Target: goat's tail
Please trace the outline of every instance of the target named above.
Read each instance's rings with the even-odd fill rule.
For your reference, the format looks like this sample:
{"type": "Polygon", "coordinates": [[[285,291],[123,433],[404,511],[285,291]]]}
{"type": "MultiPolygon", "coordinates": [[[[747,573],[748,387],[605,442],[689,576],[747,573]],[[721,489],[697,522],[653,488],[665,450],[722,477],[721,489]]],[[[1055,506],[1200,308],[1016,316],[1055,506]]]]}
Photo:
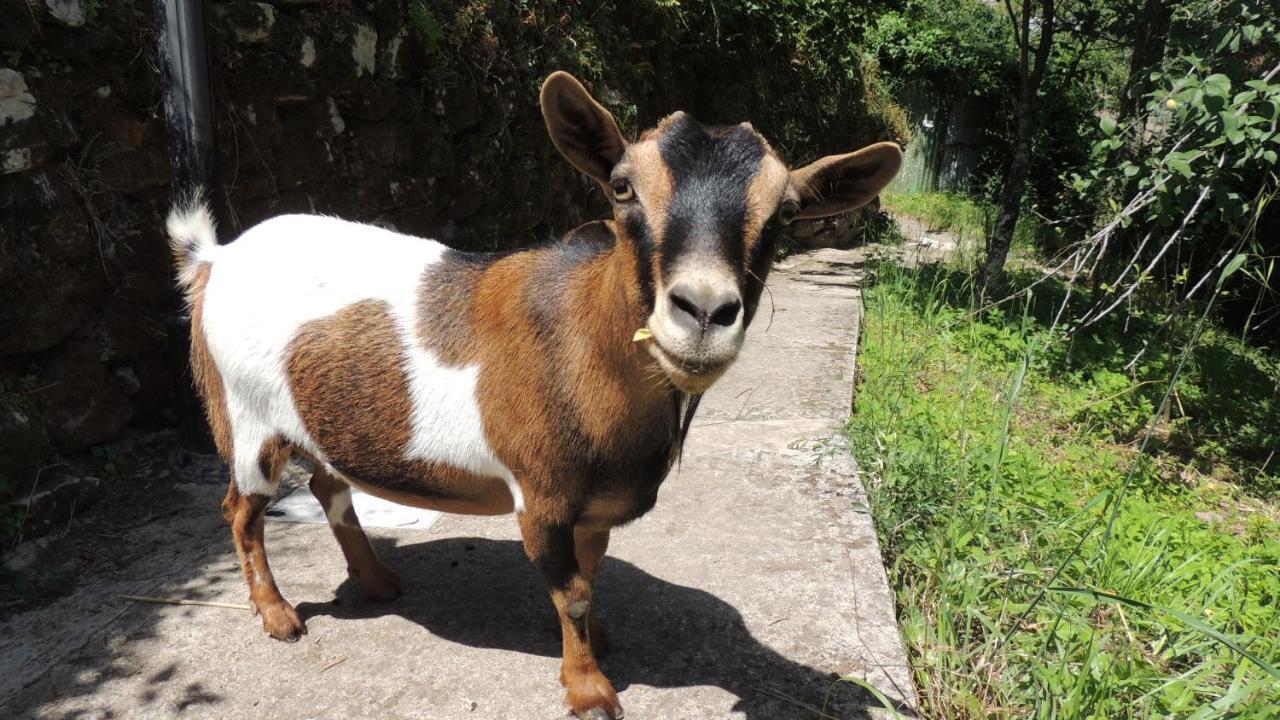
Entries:
{"type": "Polygon", "coordinates": [[[218,248],[215,221],[201,190],[197,189],[187,197],[177,202],[169,213],[166,223],[170,246],[174,259],[177,283],[190,300],[198,278],[201,264],[212,262],[218,248]]]}

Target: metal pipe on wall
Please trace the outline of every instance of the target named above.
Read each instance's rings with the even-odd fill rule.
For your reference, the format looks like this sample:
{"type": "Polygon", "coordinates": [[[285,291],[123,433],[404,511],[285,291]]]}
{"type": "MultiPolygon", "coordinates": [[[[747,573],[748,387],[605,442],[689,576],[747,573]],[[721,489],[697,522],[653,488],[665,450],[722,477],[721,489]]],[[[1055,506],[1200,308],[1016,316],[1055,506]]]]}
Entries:
{"type": "MultiPolygon", "coordinates": [[[[172,172],[171,201],[189,197],[198,189],[202,190],[222,231],[227,231],[225,194],[220,181],[215,106],[206,21],[206,4],[204,0],[155,0],[154,9],[157,26],[157,40],[164,92],[164,108],[168,137],[168,154],[172,172]]],[[[211,453],[214,448],[199,398],[195,394],[188,356],[190,325],[176,294],[168,321],[170,364],[174,369],[175,407],[183,449],[194,453],[211,453]]]]}

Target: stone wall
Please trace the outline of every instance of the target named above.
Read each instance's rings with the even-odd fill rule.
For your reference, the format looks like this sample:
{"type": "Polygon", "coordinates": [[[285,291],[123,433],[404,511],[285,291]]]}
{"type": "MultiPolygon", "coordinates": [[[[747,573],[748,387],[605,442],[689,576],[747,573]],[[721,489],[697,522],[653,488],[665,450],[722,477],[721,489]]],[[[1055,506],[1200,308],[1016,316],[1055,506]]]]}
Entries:
{"type": "MultiPolygon", "coordinates": [[[[169,179],[151,3],[75,0],[0,0],[0,372],[0,483],[24,490],[54,454],[67,457],[113,439],[128,425],[171,422],[173,384],[164,318],[176,309],[162,230],[169,179]]],[[[432,80],[428,60],[400,2],[330,3],[290,1],[210,3],[222,167],[234,224],[227,236],[281,211],[315,211],[380,223],[473,248],[507,247],[547,236],[592,214],[590,186],[550,153],[535,105],[524,91],[517,98],[461,76],[432,80]]]]}
{"type": "MultiPolygon", "coordinates": [[[[726,8],[720,12],[652,7],[642,2],[583,7],[574,2],[497,3],[479,0],[296,0],[211,2],[209,6],[222,171],[232,217],[225,239],[271,215],[292,211],[320,212],[374,222],[472,249],[508,248],[551,237],[607,210],[600,191],[552,152],[537,107],[537,84],[549,69],[566,68],[587,79],[629,132],[680,106],[713,123],[753,119],[786,153],[846,150],[896,134],[845,75],[839,87],[805,81],[804,58],[790,56],[786,40],[765,14],[726,8]],[[738,29],[719,39],[722,20],[738,29]],[[788,96],[788,103],[764,101],[769,96],[788,96]]],[[[28,490],[40,469],[116,439],[126,427],[172,424],[175,354],[168,348],[166,319],[178,310],[161,222],[168,202],[169,178],[152,0],[0,0],[0,495],[28,490]]]]}

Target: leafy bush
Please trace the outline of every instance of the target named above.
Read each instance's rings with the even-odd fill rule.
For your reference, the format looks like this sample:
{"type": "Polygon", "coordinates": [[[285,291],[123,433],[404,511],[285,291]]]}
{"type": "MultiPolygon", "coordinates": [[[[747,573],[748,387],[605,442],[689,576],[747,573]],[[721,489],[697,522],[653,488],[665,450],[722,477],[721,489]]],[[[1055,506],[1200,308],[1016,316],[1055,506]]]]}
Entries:
{"type": "Polygon", "coordinates": [[[900,77],[917,79],[928,84],[936,95],[950,99],[960,96],[990,96],[1006,91],[1014,70],[1014,50],[1007,32],[1007,21],[1000,12],[983,2],[941,2],[937,0],[907,0],[903,7],[881,13],[867,33],[867,47],[900,77]]]}
{"type": "Polygon", "coordinates": [[[1090,162],[1070,171],[1076,191],[1096,208],[1098,226],[1117,218],[1121,226],[1114,239],[1103,244],[1106,253],[1095,281],[1119,298],[1140,288],[1149,295],[1165,293],[1172,315],[1188,306],[1190,300],[1205,301],[1217,278],[1228,279],[1218,303],[1220,315],[1245,332],[1262,330],[1274,337],[1277,325],[1263,321],[1280,313],[1280,277],[1274,273],[1274,259],[1280,251],[1280,215],[1270,203],[1280,189],[1275,174],[1280,154],[1280,64],[1280,21],[1270,0],[1185,0],[1174,5],[1165,61],[1150,73],[1139,113],[1135,119],[1102,117],[1090,162]]]}

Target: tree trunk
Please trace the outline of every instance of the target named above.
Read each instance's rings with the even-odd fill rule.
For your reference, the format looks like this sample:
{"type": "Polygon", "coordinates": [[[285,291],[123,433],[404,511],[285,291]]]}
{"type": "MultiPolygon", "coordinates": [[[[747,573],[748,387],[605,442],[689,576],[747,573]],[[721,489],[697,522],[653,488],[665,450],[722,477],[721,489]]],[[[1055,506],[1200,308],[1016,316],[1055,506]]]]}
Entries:
{"type": "MultiPolygon", "coordinates": [[[[1150,118],[1145,115],[1145,96],[1153,89],[1149,75],[1162,64],[1172,17],[1171,0],[1142,0],[1142,6],[1134,20],[1131,38],[1133,47],[1127,79],[1119,98],[1117,122],[1125,136],[1121,159],[1133,160],[1137,158],[1144,143],[1150,118]]],[[[1137,245],[1136,227],[1119,227],[1106,254],[1125,258],[1137,245]]],[[[1115,269],[1110,258],[1099,256],[1090,278],[1091,293],[1097,298],[1105,277],[1110,276],[1115,269]]]]}
{"type": "Polygon", "coordinates": [[[984,298],[989,287],[1001,279],[1021,209],[1021,202],[1030,168],[1033,136],[1038,128],[1039,117],[1037,100],[1040,86],[1046,74],[1054,41],[1057,15],[1056,0],[1022,0],[1016,10],[1012,1],[1006,0],[1006,6],[1014,25],[1016,40],[1020,50],[1019,93],[1014,109],[1017,120],[1011,160],[1006,169],[999,198],[995,225],[988,240],[984,261],[977,273],[976,287],[979,298],[984,298]],[[1032,45],[1032,29],[1035,24],[1039,26],[1033,62],[1031,57],[1032,45]],[[1032,23],[1034,8],[1038,10],[1038,23],[1032,23]]]}
{"type": "Polygon", "coordinates": [[[1023,86],[1015,110],[1017,119],[1012,158],[1007,168],[998,201],[996,221],[988,241],[983,265],[980,269],[978,279],[979,296],[983,296],[990,285],[1000,280],[1011,245],[1021,210],[1021,203],[1031,162],[1031,148],[1035,125],[1035,93],[1031,88],[1023,86]]]}
{"type": "MultiPolygon", "coordinates": [[[[1151,89],[1149,74],[1163,62],[1172,13],[1170,0],[1145,0],[1140,15],[1135,19],[1132,51],[1126,84],[1119,103],[1119,119],[1121,124],[1126,126],[1138,120],[1143,111],[1143,98],[1151,89]]],[[[1140,144],[1145,126],[1135,128],[1133,139],[1140,144]]]]}

